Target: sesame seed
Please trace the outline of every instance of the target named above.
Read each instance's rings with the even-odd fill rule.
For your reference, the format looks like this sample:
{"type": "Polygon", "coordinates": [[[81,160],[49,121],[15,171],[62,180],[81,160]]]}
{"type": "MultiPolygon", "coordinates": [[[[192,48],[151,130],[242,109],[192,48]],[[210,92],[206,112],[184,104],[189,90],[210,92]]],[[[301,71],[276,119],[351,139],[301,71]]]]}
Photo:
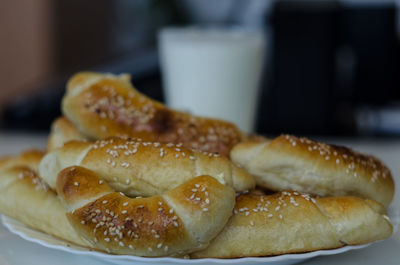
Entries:
{"type": "Polygon", "coordinates": [[[74,182],[74,186],[79,186],[79,183],[78,182],[74,182]]]}
{"type": "Polygon", "coordinates": [[[110,237],[109,239],[108,237],[104,239],[106,242],[110,242],[110,237]]]}
{"type": "Polygon", "coordinates": [[[270,214],[266,217],[270,218],[274,215],[272,214],[270,214]]]}
{"type": "Polygon", "coordinates": [[[164,249],[165,252],[169,251],[168,250],[168,246],[165,246],[164,249]]]}
{"type": "Polygon", "coordinates": [[[203,208],[202,210],[205,212],[209,211],[208,210],[208,208],[203,208]]]}
{"type": "Polygon", "coordinates": [[[210,201],[207,197],[205,200],[206,205],[207,204],[211,203],[210,202],[210,201]]]}
{"type": "Polygon", "coordinates": [[[169,212],[171,214],[174,212],[173,209],[170,209],[169,212]]]}
{"type": "Polygon", "coordinates": [[[157,248],[161,248],[162,247],[162,243],[159,243],[157,246],[157,248]]]}
{"type": "Polygon", "coordinates": [[[107,204],[109,202],[107,200],[103,200],[102,202],[103,204],[107,204]]]}
{"type": "Polygon", "coordinates": [[[83,220],[82,219],[81,224],[85,224],[85,221],[83,220]]]}
{"type": "Polygon", "coordinates": [[[123,206],[127,206],[128,204],[128,202],[124,202],[123,205],[123,206]]]}
{"type": "Polygon", "coordinates": [[[121,241],[120,240],[119,245],[122,247],[124,247],[124,243],[121,241]]]}
{"type": "Polygon", "coordinates": [[[127,213],[127,210],[124,210],[120,213],[125,214],[127,213]]]}
{"type": "Polygon", "coordinates": [[[128,246],[130,247],[128,248],[133,249],[133,246],[131,245],[128,246]]]}
{"type": "Polygon", "coordinates": [[[100,185],[103,184],[103,180],[99,180],[99,183],[100,185]]]}
{"type": "Polygon", "coordinates": [[[250,225],[253,226],[254,226],[254,221],[250,221],[250,225]]]}
{"type": "Polygon", "coordinates": [[[174,221],[173,224],[176,228],[177,227],[179,226],[178,222],[174,221]]]}
{"type": "Polygon", "coordinates": [[[153,250],[150,246],[148,249],[151,253],[153,250]]]}

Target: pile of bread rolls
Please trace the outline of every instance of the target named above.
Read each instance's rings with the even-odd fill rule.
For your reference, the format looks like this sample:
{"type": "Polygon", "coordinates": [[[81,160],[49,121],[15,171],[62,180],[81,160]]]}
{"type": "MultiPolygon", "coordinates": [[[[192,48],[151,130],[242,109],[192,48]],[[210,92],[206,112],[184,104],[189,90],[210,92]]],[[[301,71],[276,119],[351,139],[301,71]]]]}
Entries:
{"type": "Polygon", "coordinates": [[[389,169],[375,157],[358,153],[346,147],[330,145],[284,134],[274,139],[248,136],[229,122],[195,116],[170,109],[136,91],[130,83],[129,76],[82,72],[70,78],[62,104],[63,115],[53,123],[46,152],[31,149],[19,155],[0,158],[0,212],[16,219],[33,228],[78,245],[109,253],[152,257],[167,256],[198,258],[229,258],[276,255],[342,247],[346,245],[358,245],[388,238],[392,233],[392,225],[385,211],[394,197],[394,182],[389,169]]]}

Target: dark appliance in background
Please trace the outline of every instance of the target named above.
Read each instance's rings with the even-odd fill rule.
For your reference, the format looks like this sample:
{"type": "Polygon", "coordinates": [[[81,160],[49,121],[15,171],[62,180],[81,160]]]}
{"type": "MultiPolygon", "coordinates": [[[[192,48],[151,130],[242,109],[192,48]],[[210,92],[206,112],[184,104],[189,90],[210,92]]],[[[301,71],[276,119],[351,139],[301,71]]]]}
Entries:
{"type": "Polygon", "coordinates": [[[272,29],[272,57],[267,68],[270,76],[263,87],[258,122],[258,132],[264,134],[293,133],[303,135],[351,135],[364,134],[359,130],[356,112],[360,106],[380,107],[400,99],[398,86],[399,66],[399,48],[396,32],[396,8],[394,3],[376,3],[340,4],[336,1],[277,1],[268,22],[272,29]]]}

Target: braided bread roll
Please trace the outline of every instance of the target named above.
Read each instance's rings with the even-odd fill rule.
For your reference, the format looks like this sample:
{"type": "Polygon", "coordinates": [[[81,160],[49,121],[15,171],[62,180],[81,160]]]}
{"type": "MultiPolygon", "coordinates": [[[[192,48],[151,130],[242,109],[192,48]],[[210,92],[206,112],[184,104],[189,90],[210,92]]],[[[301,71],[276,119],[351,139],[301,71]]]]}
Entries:
{"type": "Polygon", "coordinates": [[[51,131],[47,142],[47,151],[51,151],[59,147],[61,147],[67,142],[73,140],[79,140],[83,141],[87,139],[75,128],[75,127],[69,120],[64,117],[58,117],[53,123],[51,127],[51,131]]]}
{"type": "Polygon", "coordinates": [[[210,176],[201,176],[194,178],[163,194],[146,198],[130,198],[113,190],[110,186],[90,170],[78,166],[67,168],[60,172],[57,181],[57,192],[64,202],[68,211],[67,215],[74,228],[97,248],[116,254],[126,254],[142,256],[168,256],[188,253],[206,247],[212,239],[221,231],[231,215],[235,200],[235,193],[233,189],[223,185],[210,176]]]}
{"type": "Polygon", "coordinates": [[[20,221],[33,229],[39,230],[54,236],[82,246],[87,246],[86,242],[82,240],[72,227],[66,217],[66,212],[54,191],[48,190],[45,184],[41,182],[35,171],[44,152],[36,150],[29,150],[16,157],[9,157],[6,159],[1,159],[0,166],[0,213],[7,215],[20,221]],[[7,160],[7,164],[3,162],[7,160]]]}
{"type": "Polygon", "coordinates": [[[230,150],[234,145],[242,140],[243,135],[235,125],[225,121],[194,116],[186,113],[172,110],[138,92],[131,84],[129,75],[117,75],[82,72],[72,76],[67,85],[67,90],[62,102],[62,112],[85,136],[95,140],[115,136],[124,136],[144,139],[144,141],[182,144],[186,147],[228,156],[230,150]]]}
{"type": "Polygon", "coordinates": [[[106,181],[110,186],[131,196],[150,196],[163,193],[199,175],[210,175],[218,179],[221,183],[231,186],[237,191],[242,191],[253,188],[255,184],[253,177],[243,170],[236,166],[227,158],[213,154],[205,154],[201,152],[187,150],[179,145],[144,142],[130,139],[112,138],[93,143],[74,141],[66,143],[63,147],[56,149],[45,156],[39,165],[39,175],[51,188],[55,189],[57,174],[64,168],[75,165],[82,166],[91,170],[106,181]]]}
{"type": "Polygon", "coordinates": [[[366,200],[356,197],[341,197],[311,198],[309,195],[286,191],[271,195],[242,195],[237,198],[233,215],[224,229],[211,243],[209,247],[201,251],[191,254],[191,258],[228,258],[277,255],[291,253],[298,253],[324,249],[338,248],[347,245],[358,245],[388,238],[392,233],[392,226],[383,206],[373,200],[366,200]]]}
{"type": "Polygon", "coordinates": [[[358,153],[346,147],[330,145],[288,135],[283,135],[270,141],[258,142],[244,142],[237,145],[231,152],[231,159],[255,177],[258,186],[277,191],[292,189],[321,196],[335,196],[352,195],[375,200],[388,207],[394,197],[394,182],[389,169],[378,159],[372,156],[358,153]]]}

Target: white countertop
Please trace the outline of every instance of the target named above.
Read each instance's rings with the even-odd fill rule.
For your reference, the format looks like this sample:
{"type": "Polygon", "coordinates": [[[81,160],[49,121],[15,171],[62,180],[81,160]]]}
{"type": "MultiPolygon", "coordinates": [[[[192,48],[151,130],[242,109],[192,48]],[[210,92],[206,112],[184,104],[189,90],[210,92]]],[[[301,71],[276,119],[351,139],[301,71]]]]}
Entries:
{"type": "MultiPolygon", "coordinates": [[[[78,264],[99,265],[108,263],[89,257],[81,256],[43,247],[34,243],[28,242],[11,233],[4,227],[0,223],[0,265],[32,264],[45,265],[50,264],[55,265],[78,264]]],[[[311,259],[301,263],[305,265],[328,264],[355,264],[370,265],[375,264],[396,265],[400,265],[400,230],[388,240],[373,244],[366,248],[358,250],[353,250],[345,253],[329,256],[323,256],[311,259]]],[[[392,171],[396,184],[396,193],[393,205],[396,209],[400,209],[400,140],[368,140],[352,141],[348,139],[336,139],[329,142],[340,144],[344,144],[354,148],[356,150],[376,155],[386,163],[392,171]]],[[[4,134],[0,134],[0,155],[15,154],[25,149],[35,147],[42,148],[45,146],[46,136],[42,135],[4,134]]]]}

